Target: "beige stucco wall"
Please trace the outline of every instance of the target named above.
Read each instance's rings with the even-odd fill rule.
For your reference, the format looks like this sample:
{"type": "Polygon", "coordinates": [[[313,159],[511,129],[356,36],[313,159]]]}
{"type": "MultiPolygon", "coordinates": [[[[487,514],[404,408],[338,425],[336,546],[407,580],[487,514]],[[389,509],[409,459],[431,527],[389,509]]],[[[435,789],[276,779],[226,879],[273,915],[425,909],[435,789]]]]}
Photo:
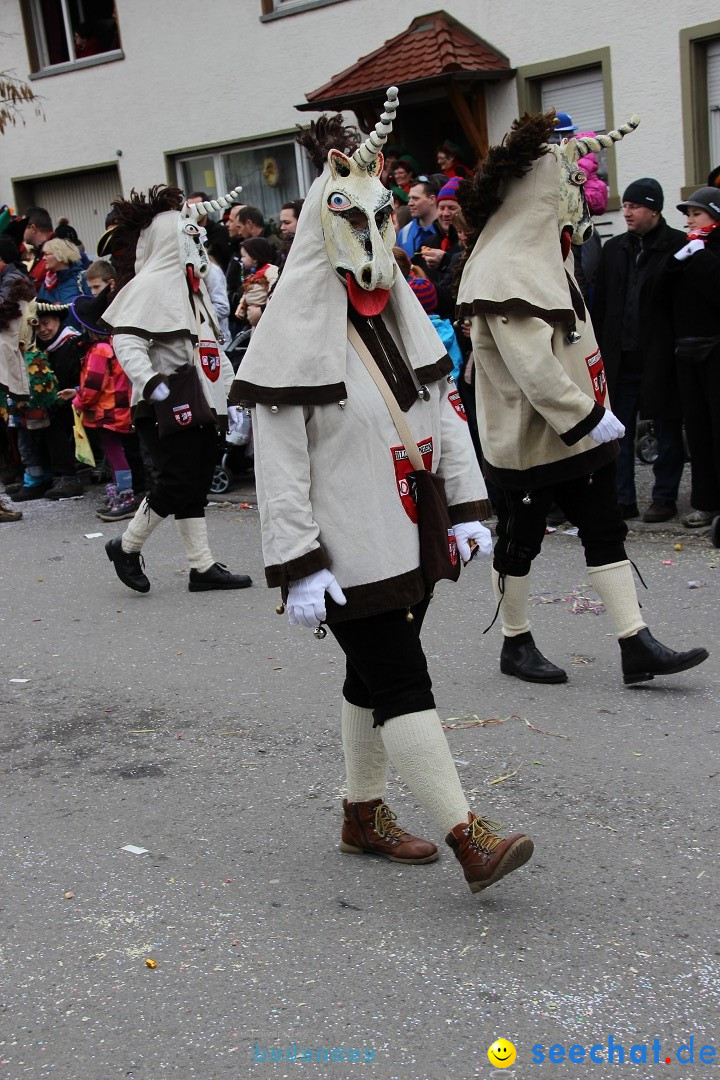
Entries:
{"type": "MultiPolygon", "coordinates": [[[[44,98],[45,122],[25,109],[26,122],[0,136],[0,201],[12,200],[12,180],[118,160],[124,189],[145,187],[166,179],[165,153],[292,129],[311,117],[293,108],[305,95],[387,39],[406,29],[414,17],[435,7],[412,0],[349,0],[267,22],[260,22],[260,0],[214,0],[204,5],[183,0],[116,0],[125,60],[34,80],[33,87],[44,98]]],[[[640,129],[617,149],[619,188],[638,176],[653,175],[661,181],[671,205],[677,201],[684,177],[678,30],[716,18],[716,0],[672,0],[628,5],[622,0],[607,0],[591,9],[571,11],[566,0],[444,0],[444,9],[508,55],[515,68],[602,46],[611,48],[614,122],[620,122],[636,111],[643,117],[640,129]]],[[[25,77],[29,69],[16,0],[2,0],[3,31],[11,36],[0,38],[0,70],[10,68],[25,77]]],[[[518,110],[514,83],[491,87],[488,98],[491,140],[499,140],[518,110]]],[[[667,218],[678,225],[682,217],[671,207],[667,218]]]]}

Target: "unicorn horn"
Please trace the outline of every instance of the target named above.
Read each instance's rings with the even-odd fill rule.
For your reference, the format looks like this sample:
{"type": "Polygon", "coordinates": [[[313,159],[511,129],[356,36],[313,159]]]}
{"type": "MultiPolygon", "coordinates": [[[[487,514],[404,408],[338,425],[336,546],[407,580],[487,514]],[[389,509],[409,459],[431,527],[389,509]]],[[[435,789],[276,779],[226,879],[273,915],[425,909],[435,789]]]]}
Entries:
{"type": "Polygon", "coordinates": [[[636,129],[640,122],[640,117],[634,114],[626,124],[621,125],[619,129],[611,131],[604,135],[599,135],[595,137],[586,137],[575,139],[575,144],[579,151],[579,157],[584,156],[591,151],[596,152],[612,147],[614,143],[621,140],[627,134],[636,129]]]}
{"type": "Polygon", "coordinates": [[[185,202],[185,209],[191,217],[198,218],[213,211],[222,210],[234,204],[242,191],[242,187],[236,187],[229,193],[216,199],[195,202],[189,204],[185,202]]]}
{"type": "Polygon", "coordinates": [[[356,149],[351,159],[361,166],[366,168],[376,160],[380,151],[392,129],[394,117],[398,107],[398,88],[392,85],[387,92],[387,99],[384,104],[384,110],[378,123],[363,144],[356,149]]]}

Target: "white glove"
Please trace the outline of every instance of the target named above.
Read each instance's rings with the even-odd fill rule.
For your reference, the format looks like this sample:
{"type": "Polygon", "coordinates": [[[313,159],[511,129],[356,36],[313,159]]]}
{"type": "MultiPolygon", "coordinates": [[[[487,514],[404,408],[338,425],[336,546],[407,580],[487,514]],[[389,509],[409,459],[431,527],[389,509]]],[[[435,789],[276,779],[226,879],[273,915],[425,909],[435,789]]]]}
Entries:
{"type": "Polygon", "coordinates": [[[704,249],[705,245],[705,241],[701,239],[697,238],[692,240],[682,248],[674,254],[674,258],[679,261],[683,261],[699,251],[704,249]]]}
{"type": "Polygon", "coordinates": [[[597,443],[606,443],[623,437],[625,433],[625,427],[610,410],[606,410],[605,414],[598,424],[589,432],[589,436],[597,443]]]}
{"type": "Polygon", "coordinates": [[[313,628],[326,619],[325,591],[328,592],[335,603],[344,606],[347,601],[334,575],[328,570],[321,570],[290,584],[286,606],[289,624],[293,626],[298,625],[313,628]]]}
{"type": "Polygon", "coordinates": [[[240,430],[242,425],[243,408],[232,405],[228,405],[227,411],[228,417],[228,431],[231,433],[240,430]]]}
{"type": "Polygon", "coordinates": [[[167,384],[162,382],[155,387],[150,396],[150,400],[154,402],[159,402],[167,399],[170,395],[170,390],[167,384]]]}
{"type": "Polygon", "coordinates": [[[460,556],[464,564],[469,563],[475,552],[482,557],[490,555],[493,549],[492,533],[478,521],[458,523],[454,527],[454,532],[460,556]],[[471,548],[469,540],[474,540],[477,548],[471,548]]]}

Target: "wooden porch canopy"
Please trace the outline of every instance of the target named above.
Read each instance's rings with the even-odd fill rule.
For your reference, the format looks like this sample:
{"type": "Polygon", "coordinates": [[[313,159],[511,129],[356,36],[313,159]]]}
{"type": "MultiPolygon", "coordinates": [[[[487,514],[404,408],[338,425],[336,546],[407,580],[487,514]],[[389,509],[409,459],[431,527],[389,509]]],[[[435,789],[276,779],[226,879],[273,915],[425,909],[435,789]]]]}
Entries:
{"type": "Polygon", "coordinates": [[[401,105],[447,98],[469,144],[478,156],[484,156],[488,148],[487,122],[484,86],[486,81],[510,78],[515,73],[506,57],[444,11],[437,11],[414,19],[407,29],[332,78],[329,82],[306,95],[307,101],[296,106],[300,111],[337,111],[353,109],[364,132],[371,130],[377,121],[388,85],[399,86],[401,105]]]}

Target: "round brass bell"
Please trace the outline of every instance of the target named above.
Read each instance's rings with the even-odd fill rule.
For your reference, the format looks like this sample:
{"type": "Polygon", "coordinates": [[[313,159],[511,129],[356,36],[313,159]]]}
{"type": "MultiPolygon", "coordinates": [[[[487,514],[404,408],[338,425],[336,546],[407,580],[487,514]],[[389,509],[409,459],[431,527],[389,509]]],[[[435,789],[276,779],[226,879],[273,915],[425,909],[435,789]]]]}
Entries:
{"type": "Polygon", "coordinates": [[[405,618],[406,622],[411,623],[415,621],[415,618],[413,614],[410,610],[407,610],[405,618]]]}
{"type": "Polygon", "coordinates": [[[522,503],[525,505],[531,505],[531,498],[529,494],[527,494],[522,498],[522,503]]]}
{"type": "Polygon", "coordinates": [[[286,608],[284,602],[281,601],[275,608],[276,614],[281,615],[285,612],[286,608]]]}
{"type": "Polygon", "coordinates": [[[327,636],[327,632],[324,626],[321,624],[314,628],[313,633],[314,637],[318,640],[323,640],[327,636]]]}
{"type": "Polygon", "coordinates": [[[345,410],[344,409],[346,405],[346,400],[344,399],[337,402],[341,410],[345,410]]]}
{"type": "Polygon", "coordinates": [[[572,330],[567,333],[566,337],[566,341],[571,344],[575,344],[581,340],[581,334],[574,330],[572,330]]]}
{"type": "Polygon", "coordinates": [[[422,384],[418,392],[418,397],[426,402],[430,400],[430,394],[428,388],[422,384]]]}
{"type": "Polygon", "coordinates": [[[277,405],[272,405],[270,409],[271,413],[276,414],[277,414],[279,410],[277,405]]]}

